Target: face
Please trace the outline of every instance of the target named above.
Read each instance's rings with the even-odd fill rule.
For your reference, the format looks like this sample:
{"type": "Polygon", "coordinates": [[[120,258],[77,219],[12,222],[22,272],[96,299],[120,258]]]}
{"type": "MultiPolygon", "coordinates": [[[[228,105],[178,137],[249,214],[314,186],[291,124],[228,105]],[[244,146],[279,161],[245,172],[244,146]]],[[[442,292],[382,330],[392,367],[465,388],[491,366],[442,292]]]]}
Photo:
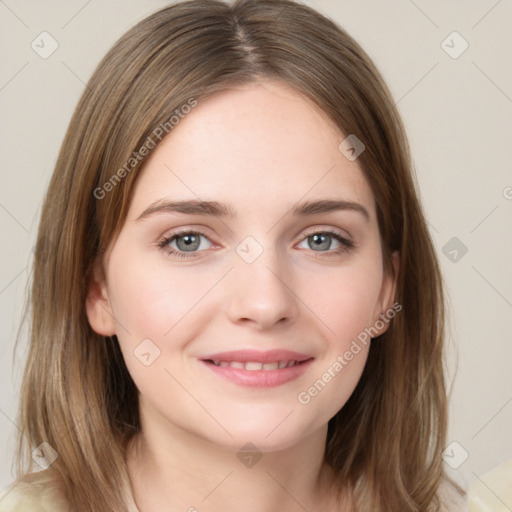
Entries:
{"type": "Polygon", "coordinates": [[[137,180],[126,222],[102,262],[104,272],[97,271],[91,284],[87,312],[92,328],[103,335],[117,335],[127,366],[138,389],[142,418],[236,450],[250,441],[263,451],[284,449],[324,427],[349,398],[363,371],[370,344],[366,329],[385,330],[386,324],[378,319],[393,303],[394,281],[383,269],[382,251],[373,195],[357,161],[348,160],[337,147],[347,137],[316,107],[285,85],[267,82],[226,91],[198,104],[151,154],[137,180]]]}

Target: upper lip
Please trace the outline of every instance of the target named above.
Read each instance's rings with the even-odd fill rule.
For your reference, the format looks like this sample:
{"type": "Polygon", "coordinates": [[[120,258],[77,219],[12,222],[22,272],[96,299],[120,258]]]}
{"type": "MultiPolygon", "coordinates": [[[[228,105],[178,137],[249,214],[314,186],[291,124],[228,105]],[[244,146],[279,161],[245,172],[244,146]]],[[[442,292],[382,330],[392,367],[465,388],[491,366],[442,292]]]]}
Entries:
{"type": "Polygon", "coordinates": [[[204,360],[234,362],[256,362],[267,363],[286,360],[289,361],[294,360],[298,362],[301,362],[312,358],[312,356],[292,351],[276,349],[276,350],[265,351],[249,350],[240,350],[217,353],[205,356],[199,359],[204,360]]]}

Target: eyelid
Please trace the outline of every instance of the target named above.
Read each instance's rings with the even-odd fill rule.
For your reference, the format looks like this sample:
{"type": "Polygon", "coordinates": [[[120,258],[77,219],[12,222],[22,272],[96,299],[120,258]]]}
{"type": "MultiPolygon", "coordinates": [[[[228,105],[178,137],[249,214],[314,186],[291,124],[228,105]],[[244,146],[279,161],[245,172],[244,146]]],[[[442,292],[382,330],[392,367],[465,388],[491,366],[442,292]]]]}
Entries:
{"type": "Polygon", "coordinates": [[[351,235],[347,231],[343,229],[330,226],[313,226],[302,231],[298,241],[302,241],[305,238],[314,234],[326,233],[329,234],[334,234],[348,241],[353,243],[353,239],[351,235]]]}
{"type": "MultiPolygon", "coordinates": [[[[342,246],[336,250],[320,251],[310,251],[316,254],[315,258],[319,255],[331,256],[338,255],[351,249],[357,247],[349,233],[347,237],[340,228],[314,226],[302,231],[300,236],[295,240],[294,245],[305,240],[310,236],[317,234],[326,234],[336,239],[342,246]]],[[[169,248],[169,244],[181,236],[190,235],[194,235],[208,239],[213,246],[218,245],[205,233],[191,227],[178,228],[169,234],[163,235],[159,240],[157,245],[161,249],[167,251],[169,255],[173,255],[182,259],[193,258],[197,258],[199,253],[206,252],[205,250],[197,251],[181,251],[173,248],[169,248]]]]}
{"type": "Polygon", "coordinates": [[[169,234],[164,234],[158,241],[157,245],[160,249],[165,250],[170,254],[177,254],[184,257],[196,257],[191,255],[197,254],[205,251],[180,251],[169,247],[170,243],[171,243],[177,238],[187,235],[193,235],[205,238],[214,246],[218,244],[211,240],[210,236],[199,230],[191,228],[179,228],[169,234]]]}
{"type": "Polygon", "coordinates": [[[159,237],[158,241],[159,245],[162,242],[171,240],[176,237],[183,236],[189,234],[199,235],[203,237],[208,239],[213,245],[220,245],[215,243],[211,238],[215,238],[210,234],[211,230],[201,224],[196,227],[192,225],[184,227],[180,227],[168,230],[163,234],[159,237]]]}
{"type": "Polygon", "coordinates": [[[311,231],[302,235],[297,243],[301,243],[307,240],[311,236],[316,235],[327,235],[331,238],[335,239],[340,245],[338,248],[325,251],[318,251],[310,250],[308,251],[314,259],[340,256],[348,252],[357,248],[356,244],[350,236],[346,236],[338,229],[330,227],[328,228],[315,228],[311,231]]]}

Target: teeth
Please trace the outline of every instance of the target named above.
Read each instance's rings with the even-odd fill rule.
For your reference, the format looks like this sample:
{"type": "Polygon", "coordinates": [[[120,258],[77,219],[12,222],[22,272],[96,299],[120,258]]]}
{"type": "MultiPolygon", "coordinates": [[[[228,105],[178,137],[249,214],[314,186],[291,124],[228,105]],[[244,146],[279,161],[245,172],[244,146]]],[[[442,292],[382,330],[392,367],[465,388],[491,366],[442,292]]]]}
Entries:
{"type": "Polygon", "coordinates": [[[226,361],[212,361],[216,366],[225,367],[230,367],[240,369],[244,369],[250,371],[264,371],[282,369],[300,364],[295,360],[291,360],[289,361],[277,361],[268,363],[254,362],[240,362],[234,361],[230,362],[226,361]]]}
{"type": "Polygon", "coordinates": [[[263,366],[263,364],[262,363],[254,362],[247,362],[245,365],[245,369],[248,370],[262,370],[263,366]]]}

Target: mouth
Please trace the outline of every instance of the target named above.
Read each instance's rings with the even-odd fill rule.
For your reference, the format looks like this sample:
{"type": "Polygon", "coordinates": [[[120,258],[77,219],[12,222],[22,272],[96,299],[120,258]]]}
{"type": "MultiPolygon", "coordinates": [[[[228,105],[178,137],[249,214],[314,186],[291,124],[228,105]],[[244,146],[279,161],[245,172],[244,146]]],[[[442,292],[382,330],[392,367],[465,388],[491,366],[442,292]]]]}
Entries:
{"type": "Polygon", "coordinates": [[[242,369],[250,371],[269,371],[287,368],[303,363],[295,360],[274,361],[276,362],[265,363],[254,361],[245,362],[239,361],[221,361],[207,360],[216,366],[224,367],[228,367],[242,369]]]}
{"type": "Polygon", "coordinates": [[[201,358],[200,361],[216,374],[238,385],[253,387],[272,387],[284,384],[301,376],[315,359],[311,356],[290,351],[278,350],[263,352],[248,350],[244,350],[214,354],[201,358]]]}

